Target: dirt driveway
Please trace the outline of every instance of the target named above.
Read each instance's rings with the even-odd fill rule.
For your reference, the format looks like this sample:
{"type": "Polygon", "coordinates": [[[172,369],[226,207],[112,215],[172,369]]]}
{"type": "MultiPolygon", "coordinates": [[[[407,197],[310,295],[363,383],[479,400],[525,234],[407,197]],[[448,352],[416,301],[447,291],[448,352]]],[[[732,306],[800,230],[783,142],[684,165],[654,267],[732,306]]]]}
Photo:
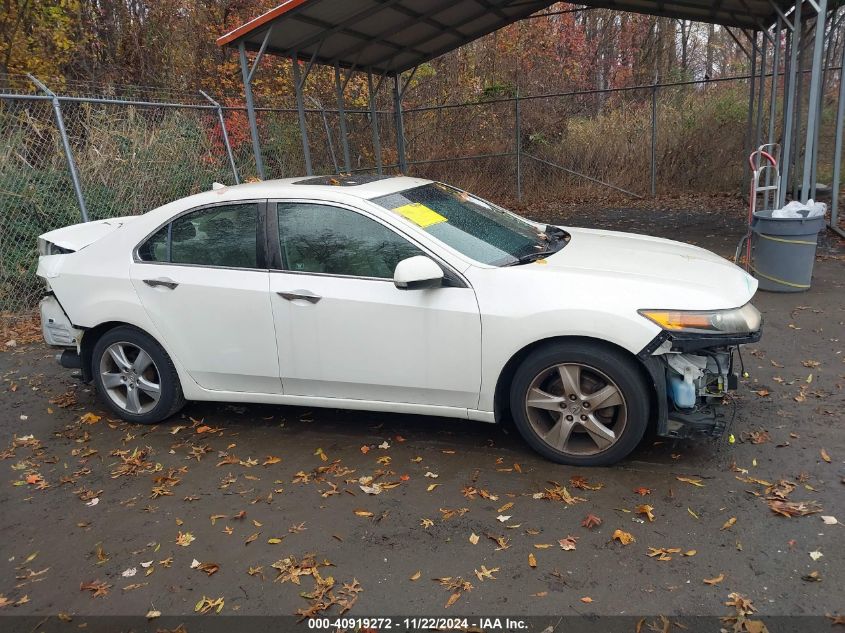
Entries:
{"type": "MultiPolygon", "coordinates": [[[[832,520],[845,521],[845,357],[843,349],[845,294],[841,243],[825,237],[812,291],[802,294],[759,294],[755,302],[765,315],[765,338],[743,355],[750,378],[740,386],[733,442],[646,442],[624,463],[614,468],[576,469],[550,464],[533,454],[511,428],[433,418],[284,407],[192,404],[167,424],[138,428],[109,418],[90,391],[57,365],[50,351],[18,331],[0,354],[0,615],[9,624],[26,621],[28,631],[46,615],[70,632],[92,615],[152,615],[152,631],[176,615],[187,626],[227,615],[284,615],[348,611],[347,615],[572,615],[683,616],[736,614],[771,622],[784,615],[815,615],[823,630],[839,629],[832,615],[845,613],[845,526],[832,520]],[[209,614],[190,619],[197,609],[209,614]]],[[[737,237],[734,217],[665,211],[647,216],[617,211],[583,218],[568,213],[569,223],[654,232],[729,253],[737,237]]]]}

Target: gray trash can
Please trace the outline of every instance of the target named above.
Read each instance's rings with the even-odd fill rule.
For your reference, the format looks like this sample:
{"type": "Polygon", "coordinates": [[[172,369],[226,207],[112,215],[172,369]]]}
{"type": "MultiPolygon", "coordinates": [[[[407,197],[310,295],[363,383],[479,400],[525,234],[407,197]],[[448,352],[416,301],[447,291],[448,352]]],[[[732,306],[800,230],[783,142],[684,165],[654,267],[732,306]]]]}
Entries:
{"type": "Polygon", "coordinates": [[[825,216],[818,216],[810,218],[772,218],[772,210],[762,210],[754,213],[752,224],[752,261],[751,268],[759,282],[759,289],[777,292],[801,292],[810,288],[818,235],[825,226],[825,216]]]}

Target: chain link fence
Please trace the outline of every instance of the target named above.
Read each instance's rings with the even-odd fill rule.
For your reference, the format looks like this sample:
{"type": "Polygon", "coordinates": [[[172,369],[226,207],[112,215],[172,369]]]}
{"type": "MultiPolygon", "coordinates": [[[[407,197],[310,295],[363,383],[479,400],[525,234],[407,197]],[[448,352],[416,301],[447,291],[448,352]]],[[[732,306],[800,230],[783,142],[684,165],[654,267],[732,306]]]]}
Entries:
{"type": "MultiPolygon", "coordinates": [[[[504,203],[520,200],[525,204],[546,199],[596,199],[606,194],[642,197],[662,193],[741,191],[746,140],[748,77],[734,79],[518,97],[512,94],[470,103],[404,108],[404,129],[408,170],[413,175],[446,181],[504,203]]],[[[0,84],[0,123],[0,313],[7,317],[35,307],[44,287],[36,276],[38,234],[81,221],[80,196],[92,220],[143,213],[164,203],[210,188],[215,181],[231,184],[256,177],[257,172],[246,110],[237,101],[218,105],[203,95],[125,87],[104,90],[85,84],[68,84],[63,94],[55,98],[21,79],[0,84]],[[56,104],[66,129],[66,147],[58,125],[56,104]],[[77,169],[79,189],[75,190],[69,159],[77,169]]],[[[375,171],[379,161],[385,174],[397,172],[396,120],[388,95],[383,93],[377,111],[378,144],[369,111],[352,108],[346,111],[347,141],[352,171],[375,171]]],[[[297,109],[291,107],[257,107],[256,118],[267,178],[299,176],[306,173],[297,109]]],[[[307,96],[305,123],[314,173],[337,173],[346,169],[338,112],[307,96]]],[[[823,115],[821,174],[832,161],[832,116],[823,115]]]]}

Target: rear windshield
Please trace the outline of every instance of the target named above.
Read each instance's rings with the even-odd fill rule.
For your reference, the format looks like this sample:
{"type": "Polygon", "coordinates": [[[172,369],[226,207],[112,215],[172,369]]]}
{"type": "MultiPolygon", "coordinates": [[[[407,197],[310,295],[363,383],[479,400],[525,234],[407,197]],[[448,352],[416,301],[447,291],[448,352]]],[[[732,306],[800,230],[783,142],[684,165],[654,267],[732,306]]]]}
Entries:
{"type": "Polygon", "coordinates": [[[373,202],[402,216],[452,248],[481,263],[499,266],[513,264],[521,257],[536,252],[539,245],[544,244],[545,237],[541,229],[526,220],[495,205],[477,198],[466,192],[438,183],[431,183],[422,186],[373,199],[373,202]]]}

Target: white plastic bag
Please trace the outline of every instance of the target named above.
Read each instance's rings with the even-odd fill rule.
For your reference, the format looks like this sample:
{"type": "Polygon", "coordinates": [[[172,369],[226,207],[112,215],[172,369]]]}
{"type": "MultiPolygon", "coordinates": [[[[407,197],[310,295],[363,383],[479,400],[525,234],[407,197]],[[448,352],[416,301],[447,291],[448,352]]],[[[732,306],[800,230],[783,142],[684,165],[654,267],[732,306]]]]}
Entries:
{"type": "Polygon", "coordinates": [[[824,216],[826,212],[826,206],[824,203],[814,202],[811,198],[806,204],[798,201],[789,202],[783,208],[772,211],[772,218],[808,218],[824,216]]]}

